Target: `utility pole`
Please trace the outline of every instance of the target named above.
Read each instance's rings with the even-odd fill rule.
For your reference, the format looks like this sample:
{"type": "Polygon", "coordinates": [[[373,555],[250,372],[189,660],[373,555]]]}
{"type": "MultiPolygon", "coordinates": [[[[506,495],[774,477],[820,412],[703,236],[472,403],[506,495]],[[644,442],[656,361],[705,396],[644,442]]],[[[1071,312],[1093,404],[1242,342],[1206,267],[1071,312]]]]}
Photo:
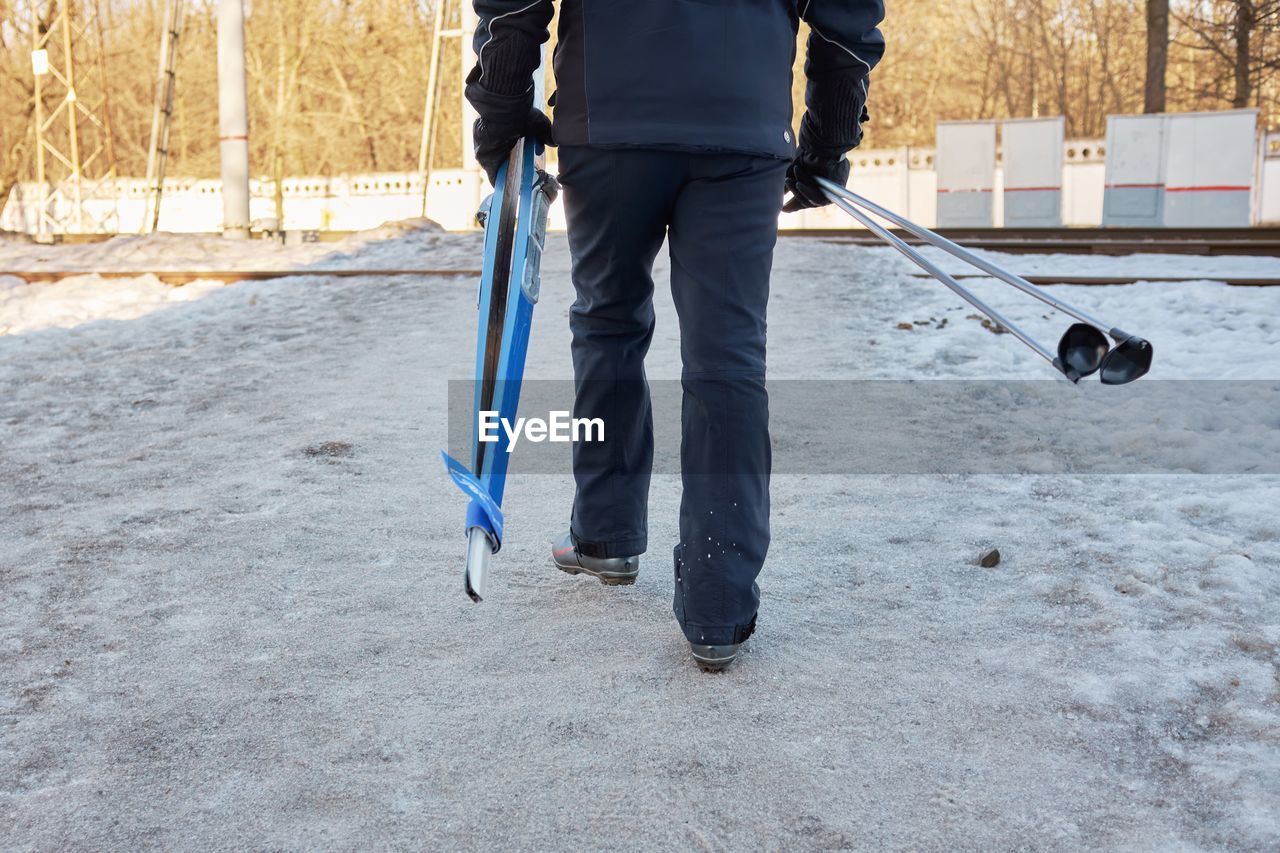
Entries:
{"type": "Polygon", "coordinates": [[[422,217],[426,215],[432,165],[437,141],[439,121],[437,100],[439,95],[440,75],[444,38],[459,38],[462,34],[461,28],[444,29],[445,23],[452,20],[449,0],[436,0],[432,45],[429,63],[427,89],[424,109],[418,166],[418,171],[423,188],[422,201],[422,217]]]}
{"type": "Polygon", "coordinates": [[[149,190],[148,201],[141,229],[144,233],[154,232],[158,226],[161,199],[167,164],[170,131],[173,111],[178,41],[182,26],[183,0],[168,0],[165,7],[159,54],[159,65],[147,163],[146,183],[149,190]]]}
{"type": "Polygon", "coordinates": [[[104,183],[116,176],[107,106],[102,27],[97,0],[76,6],[69,0],[59,6],[31,3],[32,39],[31,64],[34,80],[34,106],[33,115],[38,189],[37,240],[51,241],[54,234],[106,232],[116,228],[115,191],[110,192],[111,201],[87,207],[104,183]]]}
{"type": "Polygon", "coordinates": [[[473,47],[475,32],[478,25],[478,16],[470,0],[463,0],[461,12],[461,51],[460,72],[462,80],[462,104],[461,121],[463,170],[474,172],[481,170],[479,164],[475,157],[473,132],[475,119],[479,116],[465,96],[465,80],[474,62],[473,47]]]}
{"type": "Polygon", "coordinates": [[[218,0],[217,41],[221,177],[223,208],[223,237],[242,239],[249,236],[250,216],[247,95],[243,0],[218,0]]]}

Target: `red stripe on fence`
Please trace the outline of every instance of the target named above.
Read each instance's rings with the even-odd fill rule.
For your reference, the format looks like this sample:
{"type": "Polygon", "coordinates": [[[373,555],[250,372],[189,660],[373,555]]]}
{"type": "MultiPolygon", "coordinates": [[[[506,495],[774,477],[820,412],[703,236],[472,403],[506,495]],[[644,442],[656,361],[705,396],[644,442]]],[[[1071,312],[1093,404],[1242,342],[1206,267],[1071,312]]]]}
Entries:
{"type": "Polygon", "coordinates": [[[1246,192],[1252,189],[1248,186],[1224,186],[1198,186],[1176,187],[1166,187],[1166,192],[1246,192]]]}
{"type": "Polygon", "coordinates": [[[1157,183],[1149,184],[1134,184],[1105,184],[1106,189],[1141,188],[1146,189],[1163,189],[1167,192],[1242,192],[1251,190],[1250,186],[1230,185],[1198,186],[1169,186],[1157,183]]]}

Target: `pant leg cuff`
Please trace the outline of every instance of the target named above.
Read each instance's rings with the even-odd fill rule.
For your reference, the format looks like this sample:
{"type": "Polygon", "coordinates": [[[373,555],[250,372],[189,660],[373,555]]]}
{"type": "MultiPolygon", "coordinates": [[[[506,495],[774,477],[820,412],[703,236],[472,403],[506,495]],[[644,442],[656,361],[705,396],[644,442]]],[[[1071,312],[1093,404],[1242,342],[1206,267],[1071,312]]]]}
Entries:
{"type": "Polygon", "coordinates": [[[571,538],[579,554],[583,556],[598,558],[633,557],[642,554],[647,550],[647,537],[637,537],[599,542],[590,542],[581,538],[571,530],[571,538]]]}
{"type": "Polygon", "coordinates": [[[725,645],[742,643],[752,635],[756,626],[756,618],[754,615],[749,622],[743,625],[731,626],[712,626],[698,625],[691,623],[680,623],[681,629],[690,643],[708,645],[725,645]]]}

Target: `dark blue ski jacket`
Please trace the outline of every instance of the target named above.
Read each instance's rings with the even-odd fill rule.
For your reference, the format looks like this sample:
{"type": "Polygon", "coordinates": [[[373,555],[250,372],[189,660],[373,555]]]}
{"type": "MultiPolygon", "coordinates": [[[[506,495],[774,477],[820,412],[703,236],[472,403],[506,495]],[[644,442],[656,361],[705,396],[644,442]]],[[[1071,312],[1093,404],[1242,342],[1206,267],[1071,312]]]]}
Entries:
{"type": "MultiPolygon", "coordinates": [[[[884,0],[561,0],[555,57],[554,132],[557,144],[745,152],[786,159],[794,156],[791,81],[799,19],[808,23],[805,145],[844,153],[860,142],[870,71],[883,55],[885,41],[877,28],[884,15],[884,0]]],[[[532,80],[553,14],[553,0],[473,0],[479,19],[474,45],[477,61],[467,80],[466,94],[482,119],[499,114],[518,115],[532,105],[532,80]]]]}

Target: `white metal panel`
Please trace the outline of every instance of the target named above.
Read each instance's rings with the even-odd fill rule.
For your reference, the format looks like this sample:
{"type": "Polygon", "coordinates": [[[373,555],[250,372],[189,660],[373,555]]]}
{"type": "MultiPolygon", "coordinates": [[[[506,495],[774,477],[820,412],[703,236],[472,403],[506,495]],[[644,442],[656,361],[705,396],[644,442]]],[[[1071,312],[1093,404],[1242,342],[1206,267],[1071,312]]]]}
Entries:
{"type": "Polygon", "coordinates": [[[1110,226],[1158,226],[1163,224],[1163,209],[1165,173],[1165,140],[1166,118],[1162,115],[1108,116],[1106,169],[1103,224],[1110,226]]]}
{"type": "Polygon", "coordinates": [[[1256,171],[1257,138],[1256,133],[1258,111],[1250,109],[1205,113],[1176,114],[1167,116],[1165,191],[1165,225],[1182,227],[1249,226],[1252,212],[1252,193],[1256,171]]]}
{"type": "Polygon", "coordinates": [[[1002,126],[1002,168],[1003,172],[1002,215],[997,217],[997,221],[1008,227],[1058,227],[1062,224],[1063,156],[1066,121],[1061,117],[1008,120],[1002,126]]]}
{"type": "Polygon", "coordinates": [[[993,225],[994,206],[992,196],[995,183],[996,149],[996,123],[992,121],[941,122],[937,125],[938,221],[942,227],[989,227],[993,225]]]}
{"type": "Polygon", "coordinates": [[[1004,122],[1002,145],[1005,189],[1049,189],[1062,190],[1063,154],[1065,138],[1065,119],[1061,117],[1009,120],[1004,122]]]}
{"type": "Polygon", "coordinates": [[[1254,109],[1168,115],[1166,167],[1165,183],[1168,189],[1212,187],[1250,187],[1253,181],[1258,111],[1254,109]]]}
{"type": "Polygon", "coordinates": [[[1116,115],[1108,117],[1107,138],[1107,185],[1151,185],[1162,184],[1164,179],[1164,163],[1163,158],[1165,123],[1165,115],[1116,115]]]}
{"type": "Polygon", "coordinates": [[[936,165],[939,191],[993,190],[996,159],[996,124],[993,120],[972,122],[939,122],[936,129],[937,139],[936,165]]]}

